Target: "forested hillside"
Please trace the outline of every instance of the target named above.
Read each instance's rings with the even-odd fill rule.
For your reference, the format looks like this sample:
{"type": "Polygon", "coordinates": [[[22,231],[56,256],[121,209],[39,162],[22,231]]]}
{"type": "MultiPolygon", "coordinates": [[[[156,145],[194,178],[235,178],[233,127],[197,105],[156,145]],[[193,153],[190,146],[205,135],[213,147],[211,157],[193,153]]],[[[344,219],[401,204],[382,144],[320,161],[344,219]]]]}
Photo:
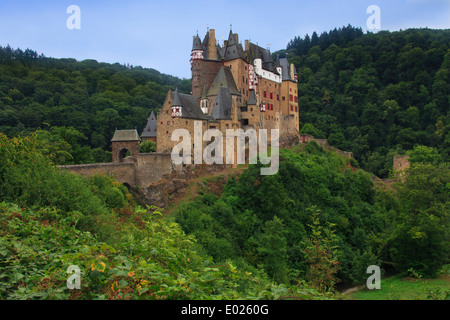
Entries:
{"type": "Polygon", "coordinates": [[[160,73],[155,70],[117,64],[100,63],[94,60],[77,61],[73,59],[60,59],[48,58],[28,49],[24,51],[7,46],[0,49],[0,132],[12,137],[22,132],[27,134],[39,128],[46,131],[41,133],[42,139],[48,145],[48,149],[58,149],[66,153],[59,157],[61,164],[84,163],[110,161],[111,157],[106,151],[110,150],[110,141],[115,129],[125,129],[136,128],[141,132],[151,111],[160,107],[164,100],[168,90],[177,86],[181,92],[190,92],[190,80],[182,79],[160,73]]]}
{"type": "MultiPolygon", "coordinates": [[[[388,177],[394,154],[401,154],[417,145],[435,147],[446,160],[450,151],[449,115],[450,79],[450,30],[411,29],[395,32],[363,33],[361,29],[349,26],[326,32],[293,38],[284,50],[274,53],[274,57],[287,55],[290,61],[296,65],[299,76],[300,127],[302,132],[311,134],[318,138],[327,138],[332,145],[346,151],[352,151],[356,159],[364,169],[382,178],[388,177]]],[[[0,132],[12,137],[22,132],[29,133],[41,127],[41,139],[48,149],[61,149],[66,153],[58,155],[60,164],[99,162],[109,161],[110,139],[115,128],[135,128],[141,130],[151,110],[160,107],[168,90],[176,86],[183,92],[190,92],[190,80],[182,80],[150,69],[97,62],[93,60],[55,59],[46,57],[28,49],[24,51],[7,46],[0,49],[0,132]]]]}
{"type": "Polygon", "coordinates": [[[310,36],[296,37],[287,45],[287,49],[274,53],[274,57],[287,55],[290,61],[296,65],[299,77],[299,89],[300,127],[302,132],[311,134],[318,138],[326,138],[333,146],[352,152],[363,168],[381,177],[387,177],[392,166],[392,155],[403,153],[417,145],[424,145],[437,148],[440,154],[448,159],[450,152],[450,117],[449,113],[450,97],[450,30],[410,29],[397,32],[381,31],[375,34],[371,33],[364,34],[361,29],[348,26],[319,34],[314,33],[310,36]]]}
{"type": "Polygon", "coordinates": [[[300,279],[306,281],[322,292],[333,289],[337,283],[363,283],[367,277],[366,270],[369,265],[378,265],[391,272],[405,273],[409,270],[414,270],[422,275],[435,275],[443,265],[449,262],[448,240],[449,199],[448,194],[450,174],[448,165],[433,157],[435,151],[418,146],[411,154],[412,167],[406,172],[406,179],[395,184],[394,189],[375,190],[370,173],[352,168],[349,160],[333,152],[327,153],[314,142],[304,146],[280,150],[281,163],[278,174],[271,176],[260,176],[258,166],[251,166],[236,181],[232,179],[228,181],[220,198],[208,191],[194,201],[184,205],[176,211],[175,218],[185,232],[195,236],[208,254],[219,262],[230,258],[260,268],[279,283],[294,283],[300,279]]]}

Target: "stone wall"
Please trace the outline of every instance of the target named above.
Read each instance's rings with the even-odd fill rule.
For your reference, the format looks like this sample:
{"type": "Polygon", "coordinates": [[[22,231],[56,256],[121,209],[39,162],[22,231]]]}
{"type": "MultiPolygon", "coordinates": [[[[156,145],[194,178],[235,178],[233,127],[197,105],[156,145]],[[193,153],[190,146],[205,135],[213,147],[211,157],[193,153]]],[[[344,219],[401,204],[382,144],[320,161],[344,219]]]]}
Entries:
{"type": "Polygon", "coordinates": [[[174,169],[172,162],[170,153],[141,153],[136,156],[135,171],[136,175],[135,177],[136,185],[144,188],[161,179],[165,175],[171,173],[174,169]]]}
{"type": "Polygon", "coordinates": [[[132,186],[144,188],[160,180],[163,176],[172,172],[176,168],[172,165],[171,154],[152,153],[146,154],[141,153],[134,156],[130,157],[133,161],[118,163],[101,163],[95,164],[73,165],[59,166],[59,168],[79,174],[88,177],[98,174],[103,175],[107,175],[113,177],[118,181],[132,186]]]}
{"type": "Polygon", "coordinates": [[[394,171],[403,171],[408,168],[410,167],[409,156],[404,156],[398,155],[393,157],[393,167],[394,171]]]}
{"type": "Polygon", "coordinates": [[[96,164],[71,165],[59,166],[59,168],[87,177],[99,174],[100,175],[107,175],[113,177],[118,181],[122,183],[126,183],[132,186],[136,185],[135,174],[135,167],[134,163],[100,163],[96,164]]]}

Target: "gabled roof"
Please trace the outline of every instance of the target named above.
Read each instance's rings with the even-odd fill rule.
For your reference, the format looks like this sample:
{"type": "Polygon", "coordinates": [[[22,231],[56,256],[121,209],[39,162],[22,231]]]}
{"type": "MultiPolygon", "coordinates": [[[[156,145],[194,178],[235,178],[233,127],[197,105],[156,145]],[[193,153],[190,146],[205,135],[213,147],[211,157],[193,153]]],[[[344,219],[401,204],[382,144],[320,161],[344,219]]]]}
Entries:
{"type": "Polygon", "coordinates": [[[116,130],[113,137],[111,141],[113,142],[128,141],[140,141],[140,138],[136,129],[132,129],[134,130],[116,130]]]}
{"type": "Polygon", "coordinates": [[[223,87],[220,87],[219,93],[214,103],[211,115],[215,120],[231,120],[232,99],[230,91],[228,87],[221,86],[223,87]]]}
{"type": "Polygon", "coordinates": [[[157,127],[157,123],[155,113],[154,115],[153,109],[152,111],[149,117],[148,117],[146,126],[143,130],[141,137],[156,137],[157,135],[157,130],[156,132],[157,127]]]}
{"type": "Polygon", "coordinates": [[[209,96],[218,95],[219,91],[222,86],[230,88],[229,89],[231,94],[237,95],[241,95],[237,88],[235,80],[229,67],[225,66],[222,66],[211,85],[209,88],[207,95],[209,96]]]}
{"type": "Polygon", "coordinates": [[[192,95],[182,94],[184,93],[179,93],[177,89],[172,95],[173,102],[172,106],[181,106],[182,108],[181,114],[181,118],[197,119],[204,120],[208,120],[212,118],[209,116],[204,114],[198,104],[196,99],[192,95]]]}

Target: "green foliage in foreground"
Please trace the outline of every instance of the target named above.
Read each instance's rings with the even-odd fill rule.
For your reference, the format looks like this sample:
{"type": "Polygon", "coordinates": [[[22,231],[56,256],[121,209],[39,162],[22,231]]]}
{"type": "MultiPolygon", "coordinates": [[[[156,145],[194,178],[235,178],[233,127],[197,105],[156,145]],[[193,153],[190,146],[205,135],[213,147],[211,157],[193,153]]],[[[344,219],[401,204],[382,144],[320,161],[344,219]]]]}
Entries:
{"type": "Polygon", "coordinates": [[[320,299],[329,298],[300,282],[293,285],[280,285],[273,282],[261,270],[230,260],[217,264],[199,248],[194,237],[186,235],[176,223],[165,219],[157,208],[144,208],[137,206],[126,188],[110,178],[97,176],[88,179],[64,172],[54,167],[50,159],[42,154],[35,137],[9,139],[0,133],[0,299],[143,299],[320,299]],[[68,266],[77,265],[81,271],[81,289],[67,290],[68,266]]]}
{"type": "Polygon", "coordinates": [[[272,283],[256,270],[251,271],[236,267],[231,261],[218,266],[196,253],[194,238],[186,236],[176,224],[160,218],[157,211],[136,209],[136,214],[145,212],[149,218],[143,220],[140,228],[132,227],[130,223],[122,231],[120,241],[114,244],[99,242],[91,233],[78,230],[75,226],[73,217],[53,209],[23,209],[14,204],[0,203],[0,248],[0,267],[2,271],[0,278],[0,299],[278,299],[286,296],[307,299],[321,297],[315,291],[304,287],[291,287],[276,285],[272,283]],[[66,272],[70,265],[77,265],[81,270],[81,290],[68,290],[66,281],[71,274],[66,272]]]}

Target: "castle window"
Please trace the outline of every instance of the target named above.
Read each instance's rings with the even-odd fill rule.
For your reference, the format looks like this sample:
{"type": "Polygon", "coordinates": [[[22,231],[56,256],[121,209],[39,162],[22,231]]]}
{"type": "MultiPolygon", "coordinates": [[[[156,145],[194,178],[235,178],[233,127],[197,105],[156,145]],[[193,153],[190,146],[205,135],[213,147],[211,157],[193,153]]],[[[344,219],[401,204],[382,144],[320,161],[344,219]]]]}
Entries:
{"type": "Polygon", "coordinates": [[[280,97],[278,93],[277,95],[277,101],[281,100],[280,99],[280,97]]]}
{"type": "Polygon", "coordinates": [[[169,131],[166,131],[166,134],[169,134],[169,131]]]}
{"type": "Polygon", "coordinates": [[[295,106],[295,112],[298,112],[298,108],[299,107],[295,106]]]}
{"type": "Polygon", "coordinates": [[[266,97],[267,95],[265,90],[263,93],[263,97],[266,97]]]}
{"type": "Polygon", "coordinates": [[[290,110],[293,111],[293,107],[294,106],[290,105],[290,110]]]}
{"type": "Polygon", "coordinates": [[[167,121],[167,125],[170,125],[170,121],[167,121]]]}
{"type": "Polygon", "coordinates": [[[273,93],[270,93],[270,99],[273,99],[273,93]]]}
{"type": "Polygon", "coordinates": [[[291,101],[293,101],[293,96],[291,94],[289,97],[290,102],[291,101]]]}

